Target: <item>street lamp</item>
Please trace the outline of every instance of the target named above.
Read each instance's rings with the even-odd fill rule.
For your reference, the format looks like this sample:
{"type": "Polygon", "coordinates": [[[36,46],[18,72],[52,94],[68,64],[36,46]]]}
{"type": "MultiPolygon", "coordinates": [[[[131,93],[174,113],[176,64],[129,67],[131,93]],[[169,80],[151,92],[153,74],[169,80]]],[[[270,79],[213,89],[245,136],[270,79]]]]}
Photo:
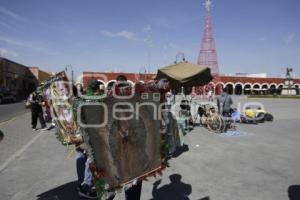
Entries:
{"type": "Polygon", "coordinates": [[[178,52],[176,56],[176,59],[174,63],[177,64],[178,62],[178,57],[181,56],[182,56],[182,61],[185,62],[186,61],[184,53],[180,52],[178,52]]]}

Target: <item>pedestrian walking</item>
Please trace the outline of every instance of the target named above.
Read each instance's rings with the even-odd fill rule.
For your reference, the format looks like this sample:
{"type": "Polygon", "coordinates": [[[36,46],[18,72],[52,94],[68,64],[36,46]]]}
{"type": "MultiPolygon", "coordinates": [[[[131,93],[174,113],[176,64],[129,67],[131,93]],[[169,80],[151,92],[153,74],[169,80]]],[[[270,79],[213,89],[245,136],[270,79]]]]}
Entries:
{"type": "Polygon", "coordinates": [[[233,103],[231,96],[227,93],[227,88],[224,88],[223,92],[217,99],[217,103],[219,114],[221,114],[225,117],[229,117],[230,116],[231,106],[233,103]]]}
{"type": "Polygon", "coordinates": [[[28,99],[29,104],[30,102],[31,116],[31,120],[32,128],[33,130],[37,130],[37,123],[38,117],[41,125],[41,129],[43,130],[47,130],[47,127],[44,119],[42,106],[44,105],[43,99],[41,95],[40,95],[38,91],[35,91],[31,93],[28,99]]]}

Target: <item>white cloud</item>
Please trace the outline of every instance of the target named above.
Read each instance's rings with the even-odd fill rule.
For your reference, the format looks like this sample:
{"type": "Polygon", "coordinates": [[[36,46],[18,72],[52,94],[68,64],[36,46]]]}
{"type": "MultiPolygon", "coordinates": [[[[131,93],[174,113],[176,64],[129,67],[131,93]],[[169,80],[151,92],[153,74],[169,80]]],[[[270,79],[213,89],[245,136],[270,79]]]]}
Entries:
{"type": "Polygon", "coordinates": [[[152,47],[153,46],[152,33],[152,27],[149,25],[148,25],[144,27],[143,30],[146,36],[143,38],[138,38],[136,34],[134,32],[126,31],[128,30],[123,30],[119,32],[113,32],[106,30],[101,30],[100,33],[105,36],[107,37],[114,38],[123,38],[129,40],[140,42],[141,42],[145,43],[148,47],[152,47]]]}
{"type": "Polygon", "coordinates": [[[26,21],[25,18],[24,18],[12,11],[6,8],[0,6],[0,13],[14,19],[18,21],[24,22],[26,21]]]}
{"type": "Polygon", "coordinates": [[[136,35],[135,33],[124,30],[120,31],[121,32],[116,32],[116,33],[105,30],[101,30],[103,31],[100,31],[102,35],[103,34],[105,36],[113,38],[114,37],[119,37],[124,38],[130,40],[137,40],[136,35]]]}
{"type": "Polygon", "coordinates": [[[286,44],[289,44],[294,41],[295,37],[295,34],[294,33],[290,33],[284,40],[286,44]]]}
{"type": "Polygon", "coordinates": [[[135,33],[131,32],[129,32],[124,30],[122,31],[117,34],[121,37],[123,37],[130,40],[135,40],[136,38],[135,37],[135,33]]]}
{"type": "Polygon", "coordinates": [[[20,56],[16,53],[16,52],[8,50],[4,48],[0,48],[0,55],[1,57],[10,58],[16,58],[20,56]]]}

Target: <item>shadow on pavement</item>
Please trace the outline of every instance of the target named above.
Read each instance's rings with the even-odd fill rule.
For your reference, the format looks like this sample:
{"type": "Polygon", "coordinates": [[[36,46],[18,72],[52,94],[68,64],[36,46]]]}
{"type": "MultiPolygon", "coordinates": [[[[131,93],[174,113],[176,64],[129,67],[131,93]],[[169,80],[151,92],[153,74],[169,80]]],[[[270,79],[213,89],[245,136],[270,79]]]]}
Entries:
{"type": "Polygon", "coordinates": [[[0,142],[3,140],[4,136],[3,132],[0,130],[0,142]]]}
{"type": "Polygon", "coordinates": [[[188,184],[181,182],[181,180],[182,176],[178,174],[173,174],[169,176],[171,182],[170,183],[160,187],[159,189],[158,186],[161,182],[161,180],[156,181],[153,185],[152,196],[154,197],[150,200],[166,200],[170,199],[175,200],[189,200],[189,197],[188,197],[192,192],[192,186],[189,184],[188,184]]]}
{"type": "Polygon", "coordinates": [[[189,151],[189,146],[185,144],[183,146],[179,147],[177,147],[177,148],[173,154],[172,153],[172,157],[176,158],[177,157],[181,155],[183,153],[189,151]]]}
{"type": "Polygon", "coordinates": [[[197,200],[210,200],[210,197],[208,196],[200,199],[197,200]]]}
{"type": "Polygon", "coordinates": [[[288,188],[288,192],[289,200],[299,200],[300,198],[300,185],[293,185],[288,188]]]}
{"type": "Polygon", "coordinates": [[[80,200],[80,199],[77,192],[77,181],[73,181],[65,184],[58,187],[45,192],[41,194],[37,195],[37,199],[40,200],[80,200]]]}

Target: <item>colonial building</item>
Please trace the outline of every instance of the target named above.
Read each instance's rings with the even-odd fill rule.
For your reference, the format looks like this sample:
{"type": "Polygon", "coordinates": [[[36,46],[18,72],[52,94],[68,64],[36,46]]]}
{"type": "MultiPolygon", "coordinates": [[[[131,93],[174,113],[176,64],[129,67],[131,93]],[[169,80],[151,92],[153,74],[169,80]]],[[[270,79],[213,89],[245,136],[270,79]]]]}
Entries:
{"type": "MultiPolygon", "coordinates": [[[[204,92],[210,89],[215,90],[219,86],[223,87],[223,88],[227,87],[229,94],[241,95],[245,94],[249,94],[268,93],[274,94],[275,93],[280,94],[282,89],[284,85],[284,79],[282,78],[255,77],[238,76],[219,76],[219,82],[215,83],[211,82],[203,88],[204,92]]],[[[126,76],[131,83],[139,81],[147,82],[148,81],[153,80],[156,74],[119,73],[89,72],[83,72],[83,78],[82,82],[85,89],[87,87],[88,83],[91,79],[96,79],[100,81],[107,87],[111,87],[116,81],[116,77],[121,74],[126,76]]],[[[297,90],[299,94],[300,79],[294,79],[294,86],[297,90]]]]}
{"type": "Polygon", "coordinates": [[[7,59],[5,58],[0,57],[0,86],[6,88],[15,92],[18,99],[26,98],[31,92],[35,90],[40,81],[50,77],[50,74],[46,72],[39,70],[37,67],[31,68],[7,59]]]}

